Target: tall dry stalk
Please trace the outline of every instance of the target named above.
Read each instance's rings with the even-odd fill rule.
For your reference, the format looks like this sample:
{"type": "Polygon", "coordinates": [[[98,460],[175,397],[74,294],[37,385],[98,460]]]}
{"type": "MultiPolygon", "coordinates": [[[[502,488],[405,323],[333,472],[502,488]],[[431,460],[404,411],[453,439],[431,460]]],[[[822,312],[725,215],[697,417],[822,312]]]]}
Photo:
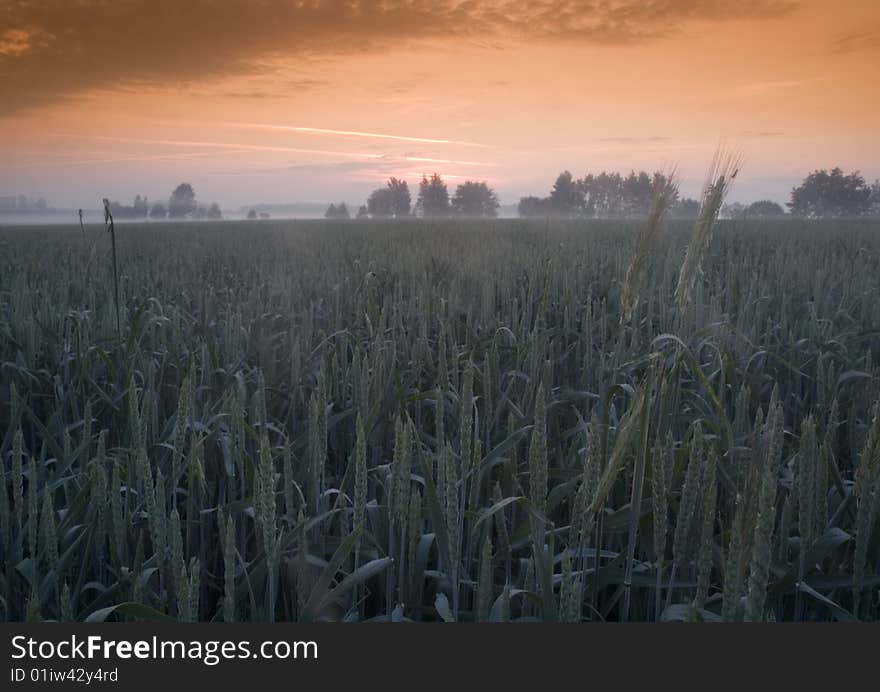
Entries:
{"type": "Polygon", "coordinates": [[[664,219],[669,209],[676,200],[678,193],[675,168],[666,175],[657,175],[654,182],[654,187],[652,207],[646,222],[638,236],[634,255],[626,273],[622,298],[621,322],[628,321],[637,307],[641,292],[644,287],[648,271],[649,261],[654,249],[664,219]]]}
{"type": "Polygon", "coordinates": [[[707,176],[702,195],[700,212],[682,265],[675,293],[676,302],[682,313],[691,301],[698,277],[702,270],[702,265],[709,248],[713,228],[725,199],[742,165],[742,158],[740,154],[719,147],[715,154],[707,176]]]}
{"type": "Polygon", "coordinates": [[[118,339],[121,343],[121,329],[119,299],[119,292],[118,269],[114,220],[110,208],[110,204],[108,198],[103,199],[105,218],[105,225],[111,234],[114,292],[115,312],[116,316],[117,334],[118,339]]]}

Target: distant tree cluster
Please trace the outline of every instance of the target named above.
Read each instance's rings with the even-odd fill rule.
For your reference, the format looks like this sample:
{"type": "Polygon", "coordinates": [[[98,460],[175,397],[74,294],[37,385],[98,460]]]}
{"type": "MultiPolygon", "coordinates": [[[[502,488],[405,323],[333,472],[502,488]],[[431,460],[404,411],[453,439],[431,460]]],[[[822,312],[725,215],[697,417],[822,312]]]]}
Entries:
{"type": "Polygon", "coordinates": [[[492,218],[496,217],[498,213],[499,202],[496,194],[485,182],[467,181],[457,187],[451,202],[452,211],[456,216],[492,218]]]}
{"type": "Polygon", "coordinates": [[[218,204],[215,202],[207,206],[198,205],[194,214],[192,218],[201,219],[217,220],[222,219],[222,212],[218,204]]]}
{"type": "MultiPolygon", "coordinates": [[[[525,218],[633,219],[646,217],[650,211],[655,191],[667,181],[663,172],[632,171],[627,175],[606,171],[575,178],[570,171],[563,171],[556,179],[548,196],[522,196],[517,207],[519,216],[525,218]]],[[[435,173],[420,180],[414,204],[407,181],[392,177],[381,187],[372,192],[354,215],[356,219],[447,218],[496,218],[500,204],[496,193],[486,182],[469,180],[458,185],[452,194],[441,176],[435,173]]],[[[786,205],[792,216],[804,218],[855,218],[880,216],[880,180],[869,184],[858,171],[847,173],[836,167],[812,171],[792,192],[786,205]]],[[[172,192],[167,202],[149,203],[145,196],[136,195],[131,205],[113,201],[108,205],[116,219],[222,219],[222,211],[217,203],[199,204],[192,184],[182,182],[172,192]]],[[[732,219],[772,219],[786,216],[786,209],[774,200],[765,199],[746,204],[736,202],[725,205],[720,212],[722,217],[732,219]]],[[[51,210],[45,199],[16,196],[0,196],[0,213],[33,213],[51,210]]],[[[678,195],[669,212],[671,218],[692,219],[699,215],[700,201],[678,195]]],[[[345,202],[329,204],[324,215],[326,219],[350,219],[352,214],[345,202]]],[[[251,208],[246,215],[248,219],[269,219],[270,214],[251,208]]]]}
{"type": "MultiPolygon", "coordinates": [[[[576,180],[568,170],[557,177],[548,197],[522,197],[518,206],[519,216],[526,217],[600,218],[639,218],[648,215],[655,187],[666,179],[662,173],[632,172],[626,176],[616,173],[603,172],[597,175],[589,174],[576,180]]],[[[839,167],[828,170],[817,170],[809,174],[800,185],[793,189],[787,206],[793,216],[808,218],[828,218],[880,216],[880,181],[869,185],[859,171],[845,174],[839,167]]],[[[736,202],[723,206],[722,216],[732,219],[768,219],[784,217],[787,211],[776,201],[764,199],[747,204],[736,202]]],[[[670,216],[677,218],[694,218],[699,214],[700,202],[689,198],[678,198],[670,211],[670,216]]]]}
{"type": "Polygon", "coordinates": [[[195,192],[192,186],[188,183],[181,183],[173,191],[169,200],[168,209],[168,218],[177,219],[185,218],[194,214],[197,209],[197,205],[195,192]]]}
{"type": "Polygon", "coordinates": [[[330,219],[350,219],[350,214],[348,208],[344,201],[337,205],[331,203],[325,213],[325,218],[330,219]]]}
{"type": "Polygon", "coordinates": [[[425,218],[469,217],[474,218],[492,218],[496,216],[499,205],[497,194],[483,181],[467,181],[457,186],[451,197],[447,184],[437,172],[429,176],[423,176],[419,184],[416,202],[412,205],[412,197],[407,182],[393,177],[389,179],[384,187],[374,190],[369,196],[366,203],[358,209],[356,218],[396,219],[414,216],[425,218]]]}
{"type": "MultiPolygon", "coordinates": [[[[369,195],[366,205],[366,214],[373,218],[404,218],[411,215],[411,195],[406,181],[391,177],[384,187],[375,190],[369,195]]],[[[359,210],[359,218],[362,216],[359,210]]]]}
{"type": "Polygon", "coordinates": [[[721,214],[724,218],[733,219],[766,219],[779,218],[785,216],[785,209],[778,203],[771,200],[760,200],[749,204],[745,204],[738,202],[727,204],[722,207],[721,214]]]}
{"type": "Polygon", "coordinates": [[[157,201],[150,208],[146,197],[141,198],[138,194],[132,207],[114,206],[118,203],[111,202],[111,210],[116,218],[148,218],[160,220],[165,218],[178,220],[187,218],[217,220],[222,218],[222,212],[219,205],[215,202],[205,205],[198,203],[194,189],[190,183],[182,183],[175,188],[166,204],[157,201]]]}
{"type": "MultiPolygon", "coordinates": [[[[839,166],[829,170],[815,170],[805,177],[801,184],[792,189],[787,206],[791,215],[800,218],[860,218],[880,216],[880,181],[869,185],[863,176],[857,171],[846,174],[839,166]]],[[[734,203],[726,205],[722,211],[723,216],[733,219],[766,219],[783,217],[786,213],[784,207],[772,200],[760,200],[750,204],[734,203]]]]}
{"type": "Polygon", "coordinates": [[[139,219],[148,217],[149,207],[147,198],[136,195],[132,205],[124,205],[116,201],[111,201],[109,204],[110,211],[115,219],[139,219]]]}
{"type": "Polygon", "coordinates": [[[452,211],[448,189],[439,174],[435,173],[429,178],[423,176],[419,186],[419,192],[416,207],[416,215],[425,218],[438,218],[450,216],[452,211]]]}
{"type": "Polygon", "coordinates": [[[858,171],[846,174],[838,166],[829,171],[824,169],[814,171],[808,175],[800,185],[792,190],[790,200],[787,205],[793,215],[806,218],[830,218],[880,216],[880,182],[876,181],[870,186],[858,171]]]}
{"type": "MultiPolygon", "coordinates": [[[[639,218],[647,215],[651,207],[655,188],[665,183],[666,175],[660,172],[651,173],[631,171],[627,177],[615,172],[602,172],[598,174],[588,174],[581,178],[576,178],[568,171],[564,171],[557,178],[548,197],[522,197],[517,208],[519,215],[526,218],[543,217],[582,218],[639,218]]],[[[699,204],[696,200],[677,198],[670,215],[678,217],[696,217],[699,211],[699,204]]]]}
{"type": "Polygon", "coordinates": [[[48,211],[50,208],[47,202],[44,198],[33,199],[24,195],[20,195],[0,196],[0,213],[17,213],[21,214],[38,213],[48,211]]]}
{"type": "Polygon", "coordinates": [[[132,205],[124,205],[116,201],[111,201],[108,206],[115,219],[144,219],[149,218],[159,220],[167,218],[174,219],[184,219],[188,218],[217,220],[222,218],[222,211],[216,202],[206,206],[198,203],[193,187],[187,183],[182,183],[175,188],[170,197],[167,205],[157,202],[150,206],[146,197],[136,195],[132,205]]]}

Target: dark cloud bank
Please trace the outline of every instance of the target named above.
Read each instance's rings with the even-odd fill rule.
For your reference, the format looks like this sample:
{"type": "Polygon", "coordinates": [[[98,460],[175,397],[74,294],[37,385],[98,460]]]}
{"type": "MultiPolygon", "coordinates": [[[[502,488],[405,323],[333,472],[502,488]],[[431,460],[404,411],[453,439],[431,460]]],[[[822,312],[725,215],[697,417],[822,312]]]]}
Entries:
{"type": "Polygon", "coordinates": [[[161,0],[0,0],[0,116],[100,87],[182,84],[271,71],[271,60],[280,57],[318,58],[356,52],[384,50],[407,41],[457,36],[464,40],[483,41],[552,40],[599,44],[635,43],[675,34],[688,21],[720,22],[737,19],[778,17],[792,10],[795,4],[786,0],[503,0],[492,2],[472,0],[386,0],[382,2],[301,0],[161,0]]]}

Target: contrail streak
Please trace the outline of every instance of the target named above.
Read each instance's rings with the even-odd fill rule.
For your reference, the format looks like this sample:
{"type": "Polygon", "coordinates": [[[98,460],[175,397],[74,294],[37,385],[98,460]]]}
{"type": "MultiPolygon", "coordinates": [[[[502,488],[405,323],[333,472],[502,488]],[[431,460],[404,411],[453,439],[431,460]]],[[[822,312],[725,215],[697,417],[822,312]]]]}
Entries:
{"type": "Polygon", "coordinates": [[[215,148],[225,150],[231,153],[240,152],[299,153],[325,156],[359,158],[373,160],[402,160],[414,162],[472,166],[494,166],[495,164],[487,162],[469,161],[401,155],[328,150],[281,146],[205,141],[154,139],[122,137],[99,135],[87,135],[55,133],[46,136],[65,138],[86,139],[100,141],[170,146],[215,148]]]}
{"type": "Polygon", "coordinates": [[[416,162],[449,164],[469,166],[495,166],[496,164],[488,162],[455,160],[423,157],[416,157],[404,155],[402,158],[408,161],[416,162]]]}
{"type": "Polygon", "coordinates": [[[372,132],[296,126],[255,123],[226,123],[232,127],[236,127],[267,130],[295,132],[305,134],[369,138],[398,141],[434,144],[454,145],[483,148],[491,148],[487,145],[474,142],[446,139],[415,137],[372,132]]]}

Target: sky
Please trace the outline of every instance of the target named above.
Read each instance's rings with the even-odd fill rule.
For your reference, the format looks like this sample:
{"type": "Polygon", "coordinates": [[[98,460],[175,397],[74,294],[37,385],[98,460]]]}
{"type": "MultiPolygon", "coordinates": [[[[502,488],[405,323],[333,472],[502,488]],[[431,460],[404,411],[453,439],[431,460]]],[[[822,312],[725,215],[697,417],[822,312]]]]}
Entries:
{"type": "Polygon", "coordinates": [[[0,194],[43,196],[54,206],[96,208],[103,196],[128,202],[137,194],[164,200],[179,182],[190,181],[202,202],[219,201],[225,209],[259,203],[340,201],[357,205],[389,176],[403,177],[414,187],[423,174],[440,173],[451,186],[466,180],[486,180],[504,203],[515,203],[522,194],[546,195],[557,174],[678,168],[684,193],[696,197],[715,149],[721,144],[740,150],[746,162],[730,200],[787,199],[790,188],[814,168],[858,169],[870,181],[880,176],[880,92],[876,68],[880,61],[880,0],[383,0],[379,2],[303,0],[0,0],[0,194]]]}

